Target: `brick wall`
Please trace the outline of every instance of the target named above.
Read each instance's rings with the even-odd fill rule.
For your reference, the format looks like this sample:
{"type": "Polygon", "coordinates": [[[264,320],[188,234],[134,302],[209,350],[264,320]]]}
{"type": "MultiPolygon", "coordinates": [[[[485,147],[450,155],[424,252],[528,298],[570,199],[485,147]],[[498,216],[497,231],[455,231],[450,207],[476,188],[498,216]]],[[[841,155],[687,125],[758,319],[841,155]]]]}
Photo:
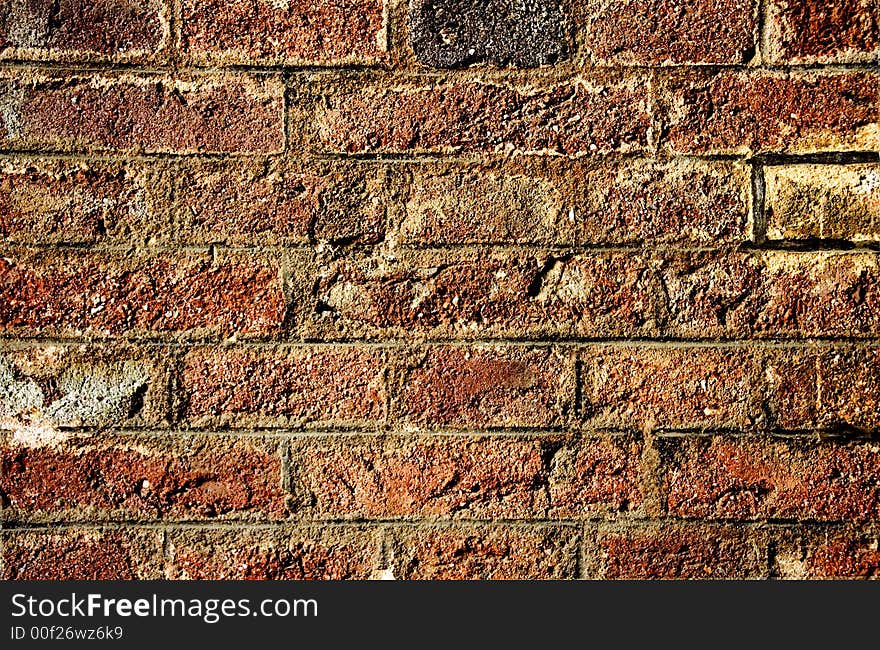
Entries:
{"type": "Polygon", "coordinates": [[[323,0],[6,0],[0,4],[0,405],[3,575],[8,578],[531,578],[852,577],[880,575],[880,144],[878,0],[323,0]]]}

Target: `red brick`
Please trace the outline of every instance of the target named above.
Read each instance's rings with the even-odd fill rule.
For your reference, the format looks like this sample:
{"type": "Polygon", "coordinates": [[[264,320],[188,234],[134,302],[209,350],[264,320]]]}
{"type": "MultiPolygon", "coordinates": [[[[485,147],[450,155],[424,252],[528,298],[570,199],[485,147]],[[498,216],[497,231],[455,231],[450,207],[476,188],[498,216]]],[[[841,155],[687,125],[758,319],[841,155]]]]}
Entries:
{"type": "Polygon", "coordinates": [[[151,237],[160,236],[169,228],[163,221],[161,200],[157,195],[160,191],[153,176],[146,168],[136,165],[119,166],[97,163],[70,164],[58,161],[17,159],[0,162],[0,236],[10,242],[83,244],[130,237],[145,241],[151,237]]]}
{"type": "Polygon", "coordinates": [[[168,362],[159,351],[116,346],[90,345],[75,346],[59,345],[16,346],[0,354],[0,428],[11,430],[16,439],[37,446],[49,444],[70,434],[60,429],[75,427],[129,428],[160,425],[167,417],[168,362]]]}
{"type": "Polygon", "coordinates": [[[876,150],[880,141],[878,89],[878,75],[865,72],[826,73],[813,71],[761,72],[722,71],[714,74],[703,71],[690,70],[670,74],[661,95],[661,112],[667,125],[665,143],[674,152],[700,154],[741,154],[756,152],[808,153],[826,151],[876,150]]]}
{"type": "Polygon", "coordinates": [[[880,5],[874,0],[772,0],[767,6],[767,13],[764,50],[766,59],[774,63],[874,61],[880,48],[880,5]]]}
{"type": "Polygon", "coordinates": [[[401,529],[396,535],[396,544],[392,562],[395,578],[409,580],[502,580],[571,579],[577,577],[577,535],[573,529],[556,527],[522,527],[504,526],[452,528],[437,526],[401,529]]]}
{"type": "Polygon", "coordinates": [[[359,83],[356,88],[329,87],[319,91],[322,100],[310,109],[294,101],[294,146],[316,146],[329,152],[352,153],[513,152],[553,152],[568,155],[614,151],[636,151],[646,149],[651,118],[647,112],[647,84],[641,77],[624,81],[602,78],[592,78],[550,87],[519,87],[471,82],[435,83],[431,81],[403,84],[394,78],[372,83],[359,83]]]}
{"type": "Polygon", "coordinates": [[[665,439],[657,442],[661,459],[661,491],[670,514],[689,518],[755,520],[780,519],[835,521],[840,520],[860,521],[880,519],[880,446],[872,442],[817,441],[800,439],[702,438],[665,439]]]}
{"type": "Polygon", "coordinates": [[[142,257],[72,251],[55,251],[50,253],[25,252],[12,254],[0,261],[0,329],[9,332],[34,332],[78,335],[88,333],[114,336],[142,332],[216,331],[220,332],[265,333],[276,330],[282,322],[286,311],[279,270],[265,263],[236,257],[213,261],[207,256],[182,254],[142,257]]]}
{"type": "Polygon", "coordinates": [[[182,0],[182,35],[185,49],[199,58],[219,63],[308,64],[370,63],[383,59],[387,49],[384,4],[382,0],[359,0],[312,3],[298,0],[182,0]]]}
{"type": "Polygon", "coordinates": [[[439,255],[434,253],[401,254],[395,262],[373,258],[356,261],[348,259],[323,266],[319,273],[318,298],[324,311],[317,316],[317,324],[347,335],[386,335],[398,332],[409,337],[415,332],[462,337],[556,335],[617,336],[648,334],[656,329],[654,283],[648,260],[638,254],[601,252],[554,257],[548,254],[513,253],[480,251],[439,255]]]}
{"type": "Polygon", "coordinates": [[[50,447],[29,448],[8,440],[3,442],[1,489],[8,499],[10,519],[35,520],[153,519],[278,518],[285,516],[284,494],[281,485],[281,458],[272,445],[254,440],[190,436],[179,438],[102,438],[74,437],[50,447]]]}
{"type": "Polygon", "coordinates": [[[852,428],[868,432],[880,430],[880,348],[831,350],[819,357],[819,377],[820,381],[819,404],[819,411],[824,424],[836,428],[852,428]]]}
{"type": "Polygon", "coordinates": [[[659,271],[669,302],[668,330],[676,335],[701,337],[842,336],[876,336],[880,328],[880,262],[876,255],[859,253],[787,252],[774,251],[754,254],[697,255],[681,256],[668,259],[659,271]]]}
{"type": "Polygon", "coordinates": [[[641,429],[680,429],[731,428],[747,429],[777,424],[787,428],[809,427],[815,420],[816,381],[814,356],[797,350],[755,350],[746,348],[682,347],[607,347],[587,348],[581,355],[582,399],[582,416],[590,425],[641,429]]]}
{"type": "Polygon", "coordinates": [[[170,558],[168,578],[190,580],[319,580],[370,579],[378,566],[380,542],[376,530],[345,527],[323,528],[234,530],[202,529],[173,531],[169,537],[170,558]]]}
{"type": "Polygon", "coordinates": [[[573,372],[570,361],[559,351],[554,349],[436,347],[411,360],[405,375],[398,400],[400,410],[406,420],[421,426],[521,426],[542,427],[558,425],[565,421],[573,392],[573,372]]]}
{"type": "Polygon", "coordinates": [[[397,438],[343,438],[303,438],[291,443],[291,490],[299,512],[306,516],[325,518],[460,518],[497,519],[540,518],[547,515],[608,513],[619,511],[639,499],[634,467],[626,465],[635,461],[623,445],[615,452],[615,443],[597,439],[583,440],[584,449],[566,452],[566,466],[553,466],[553,456],[560,454],[560,442],[539,438],[477,437],[397,438]]]}
{"type": "Polygon", "coordinates": [[[283,149],[283,85],[278,78],[267,76],[225,75],[187,79],[148,75],[114,75],[60,76],[39,72],[24,74],[16,70],[16,76],[0,78],[0,98],[4,103],[4,118],[0,127],[0,143],[8,147],[58,151],[79,150],[114,150],[156,153],[220,153],[224,152],[267,153],[283,149]]]}
{"type": "Polygon", "coordinates": [[[767,225],[767,238],[771,240],[798,240],[819,239],[846,240],[856,242],[880,242],[880,164],[860,165],[795,165],[764,168],[765,196],[764,201],[767,225]]]}
{"type": "Polygon", "coordinates": [[[387,174],[385,168],[365,165],[346,165],[301,167],[263,159],[251,161],[204,161],[183,165],[175,170],[175,192],[177,207],[178,240],[199,243],[220,241],[231,244],[281,245],[307,243],[311,240],[354,243],[377,243],[384,234],[385,209],[390,200],[387,196],[387,174]]]}
{"type": "Polygon", "coordinates": [[[162,535],[159,531],[115,530],[14,531],[6,530],[2,535],[3,580],[141,580],[162,578],[162,535]]]}
{"type": "Polygon", "coordinates": [[[603,531],[598,540],[600,552],[603,578],[635,580],[656,579],[742,579],[767,577],[768,534],[756,530],[688,525],[658,524],[639,528],[614,529],[603,531]]]}
{"type": "Polygon", "coordinates": [[[876,531],[859,531],[849,529],[811,532],[807,529],[798,533],[793,533],[785,536],[776,553],[774,571],[779,577],[793,579],[836,579],[875,578],[880,577],[880,551],[877,546],[880,539],[876,531]]]}
{"type": "Polygon", "coordinates": [[[181,392],[185,417],[197,424],[216,422],[240,425],[285,425],[309,422],[329,423],[376,422],[384,420],[386,395],[385,378],[386,354],[383,350],[350,348],[325,349],[293,348],[294,349],[252,350],[197,349],[186,355],[183,363],[181,392]]]}
{"type": "Polygon", "coordinates": [[[754,54],[757,10],[755,0],[629,0],[587,0],[583,7],[578,9],[585,50],[595,64],[647,65],[699,63],[708,64],[746,64],[754,54]]]}
{"type": "Polygon", "coordinates": [[[0,12],[0,48],[10,47],[11,52],[0,52],[8,56],[14,56],[23,51],[30,57],[68,57],[79,54],[94,54],[110,56],[152,53],[164,46],[168,37],[168,16],[164,3],[159,0],[89,0],[29,0],[15,3],[6,9],[5,16],[0,12]]]}

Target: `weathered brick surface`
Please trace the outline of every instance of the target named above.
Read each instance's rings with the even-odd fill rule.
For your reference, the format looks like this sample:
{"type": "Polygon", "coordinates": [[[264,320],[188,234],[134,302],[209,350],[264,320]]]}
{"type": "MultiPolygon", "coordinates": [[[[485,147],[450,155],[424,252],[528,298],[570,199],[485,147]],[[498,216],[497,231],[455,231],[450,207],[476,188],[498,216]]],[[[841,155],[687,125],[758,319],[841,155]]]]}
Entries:
{"type": "Polygon", "coordinates": [[[11,148],[50,151],[80,150],[209,153],[226,152],[267,153],[283,149],[283,85],[277,77],[235,75],[215,77],[172,78],[140,74],[106,75],[59,75],[37,72],[24,74],[6,71],[0,78],[0,103],[3,107],[0,129],[0,145],[11,148]]]}
{"type": "Polygon", "coordinates": [[[768,537],[766,531],[733,527],[670,524],[647,527],[602,530],[597,541],[599,576],[608,579],[644,580],[649,579],[742,579],[767,577],[768,537]]]}
{"type": "Polygon", "coordinates": [[[880,240],[880,164],[859,165],[808,165],[769,167],[765,169],[765,204],[768,240],[830,239],[857,242],[875,242],[880,240]]]}
{"type": "Polygon", "coordinates": [[[160,0],[94,0],[87,2],[79,0],[31,0],[24,1],[8,0],[0,11],[0,57],[72,58],[85,53],[111,57],[145,55],[151,54],[166,44],[169,32],[167,6],[160,0]]]}
{"type": "Polygon", "coordinates": [[[879,257],[872,253],[768,252],[754,254],[686,255],[667,258],[659,272],[668,298],[668,330],[685,337],[769,337],[773,336],[804,337],[812,336],[829,337],[838,336],[875,337],[880,329],[879,257]]]}
{"type": "Polygon", "coordinates": [[[525,3],[508,0],[492,0],[482,3],[474,3],[463,0],[412,0],[410,4],[409,24],[413,49],[418,60],[424,65],[439,68],[463,67],[477,63],[508,64],[525,67],[532,67],[553,63],[565,57],[567,51],[566,20],[558,0],[529,0],[525,3]]]}
{"type": "Polygon", "coordinates": [[[135,164],[121,165],[88,162],[70,163],[46,159],[19,159],[0,161],[0,236],[8,242],[31,244],[79,244],[132,240],[142,242],[167,236],[170,225],[161,196],[163,188],[149,166],[135,164]]]}
{"type": "Polygon", "coordinates": [[[387,353],[381,350],[353,348],[314,350],[292,348],[252,351],[213,349],[197,349],[187,354],[183,361],[180,391],[184,418],[195,424],[216,422],[245,424],[344,423],[380,422],[385,418],[387,394],[385,375],[387,353]]]}
{"type": "Polygon", "coordinates": [[[183,529],[170,532],[168,541],[169,555],[167,577],[171,579],[198,580],[322,580],[367,579],[373,577],[380,564],[379,552],[381,541],[377,530],[349,527],[317,528],[230,530],[206,529],[183,529]]]}
{"type": "Polygon", "coordinates": [[[383,58],[386,51],[386,27],[383,0],[359,0],[313,3],[300,0],[182,0],[182,34],[185,49],[199,58],[214,62],[233,63],[331,64],[372,62],[383,58]]]}
{"type": "Polygon", "coordinates": [[[303,516],[352,519],[369,518],[426,518],[513,519],[542,517],[550,513],[600,514],[621,511],[640,500],[637,446],[621,441],[590,437],[560,451],[560,442],[541,438],[445,437],[418,439],[400,437],[384,438],[306,438],[290,443],[289,477],[295,511],[303,516]],[[560,453],[567,457],[556,461],[560,453]]]}
{"type": "Polygon", "coordinates": [[[880,463],[880,446],[873,442],[852,442],[787,439],[761,439],[721,437],[701,438],[664,439],[657,443],[661,457],[661,491],[670,514],[690,518],[745,520],[780,519],[875,521],[880,517],[880,485],[877,480],[880,463]]]}
{"type": "Polygon", "coordinates": [[[535,152],[550,152],[568,155],[615,151],[639,151],[647,148],[650,123],[647,101],[648,85],[643,77],[624,78],[589,77],[550,86],[514,86],[485,82],[455,82],[437,83],[389,79],[345,86],[316,84],[313,98],[304,90],[293,95],[293,145],[328,152],[350,153],[535,152]]]}
{"type": "Polygon", "coordinates": [[[264,261],[234,256],[225,260],[212,260],[206,255],[168,254],[141,256],[71,251],[54,251],[49,256],[35,250],[11,252],[0,263],[0,331],[69,335],[87,334],[117,336],[141,332],[213,331],[251,333],[268,333],[278,329],[284,319],[285,302],[278,268],[264,261]]]}
{"type": "Polygon", "coordinates": [[[570,579],[578,577],[576,560],[578,536],[575,529],[543,526],[538,528],[529,528],[512,526],[494,527],[433,527],[405,528],[396,532],[392,570],[396,578],[412,580],[452,580],[475,579],[497,580],[550,579],[570,579]]]}
{"type": "Polygon", "coordinates": [[[880,86],[877,74],[866,72],[804,72],[722,71],[716,73],[688,70],[669,74],[661,91],[661,113],[666,124],[665,148],[676,153],[693,154],[742,154],[754,152],[807,153],[827,151],[877,150],[880,137],[878,122],[880,115],[880,86]]]}
{"type": "Polygon", "coordinates": [[[870,432],[880,428],[880,349],[874,347],[868,348],[830,351],[819,357],[819,410],[823,423],[832,427],[852,428],[870,432]]]}
{"type": "Polygon", "coordinates": [[[155,438],[111,438],[101,434],[97,437],[76,436],[42,448],[9,438],[3,439],[0,485],[10,508],[3,518],[23,521],[156,518],[171,519],[205,519],[224,518],[277,519],[285,515],[284,495],[281,483],[281,458],[274,443],[267,441],[215,437],[155,438]]]}
{"type": "Polygon", "coordinates": [[[880,574],[880,551],[877,546],[880,535],[876,530],[869,529],[865,531],[850,529],[817,531],[813,532],[808,529],[803,529],[783,534],[777,548],[773,570],[776,576],[786,579],[838,579],[877,578],[880,574]]]}
{"type": "Polygon", "coordinates": [[[880,48],[880,7],[876,0],[845,0],[830,2],[819,0],[772,0],[768,5],[766,28],[765,57],[774,63],[876,61],[880,48]]]}
{"type": "Polygon", "coordinates": [[[69,529],[64,531],[4,531],[1,535],[3,567],[2,576],[4,580],[154,580],[162,577],[162,537],[159,531],[80,529],[69,529]]]}
{"type": "Polygon", "coordinates": [[[699,63],[740,64],[749,62],[754,55],[757,8],[754,0],[589,0],[577,4],[580,13],[581,36],[587,56],[595,63],[633,65],[699,63]]]}

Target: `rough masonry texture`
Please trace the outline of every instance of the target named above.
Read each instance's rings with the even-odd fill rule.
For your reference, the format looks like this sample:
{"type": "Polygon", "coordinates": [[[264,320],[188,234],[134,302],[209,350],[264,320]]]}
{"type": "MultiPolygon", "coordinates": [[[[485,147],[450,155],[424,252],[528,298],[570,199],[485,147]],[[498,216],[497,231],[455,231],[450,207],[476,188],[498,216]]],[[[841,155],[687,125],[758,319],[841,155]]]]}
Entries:
{"type": "Polygon", "coordinates": [[[880,576],[880,11],[877,0],[255,0],[5,0],[0,11],[0,575],[13,579],[131,579],[864,578],[880,576]]]}

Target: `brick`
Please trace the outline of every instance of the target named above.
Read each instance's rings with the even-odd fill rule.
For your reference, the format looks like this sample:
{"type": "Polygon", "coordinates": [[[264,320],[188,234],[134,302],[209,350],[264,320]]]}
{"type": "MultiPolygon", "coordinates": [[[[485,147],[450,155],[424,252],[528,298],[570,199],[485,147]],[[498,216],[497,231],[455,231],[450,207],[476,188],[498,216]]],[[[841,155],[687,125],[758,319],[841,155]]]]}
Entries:
{"type": "Polygon", "coordinates": [[[774,574],[784,579],[868,579],[880,577],[880,551],[877,546],[880,539],[876,531],[862,531],[850,529],[840,529],[825,531],[811,531],[807,529],[786,534],[778,545],[774,565],[774,574]]]}
{"type": "Polygon", "coordinates": [[[257,159],[252,161],[201,161],[182,165],[175,170],[176,221],[178,228],[176,239],[193,243],[220,242],[231,244],[273,245],[304,244],[316,239],[320,242],[377,243],[384,235],[385,209],[391,200],[388,194],[389,175],[384,167],[361,165],[345,165],[302,167],[271,160],[257,159]]]}
{"type": "Polygon", "coordinates": [[[667,163],[637,162],[598,166],[586,171],[573,187],[569,215],[574,217],[579,242],[586,244],[630,244],[641,243],[662,245],[716,247],[737,244],[748,239],[749,176],[744,166],[730,163],[680,160],[667,163]]]}
{"type": "Polygon", "coordinates": [[[443,437],[429,438],[303,438],[290,443],[290,487],[297,512],[307,517],[356,519],[365,518],[437,518],[504,519],[539,518],[549,515],[613,513],[638,500],[638,488],[632,478],[638,470],[625,465],[635,461],[621,453],[613,459],[610,444],[602,439],[583,440],[584,450],[569,453],[589,460],[576,465],[583,472],[567,471],[569,466],[553,468],[553,457],[559,454],[560,441],[537,438],[477,437],[443,437]]]}
{"type": "Polygon", "coordinates": [[[880,48],[880,5],[876,0],[840,0],[833,2],[818,0],[772,0],[767,6],[764,52],[766,60],[772,63],[792,63],[876,61],[880,48]]]}
{"type": "Polygon", "coordinates": [[[747,348],[685,347],[598,347],[585,349],[580,355],[582,390],[581,416],[592,426],[644,429],[684,429],[729,428],[748,429],[776,425],[786,428],[799,428],[812,425],[815,420],[816,376],[815,358],[812,354],[790,349],[757,351],[747,348]]]}
{"type": "Polygon", "coordinates": [[[880,430],[880,348],[867,348],[866,349],[838,350],[829,351],[819,358],[819,411],[824,424],[833,428],[848,428],[870,432],[880,430]]]}
{"type": "Polygon", "coordinates": [[[754,55],[757,11],[755,0],[587,0],[579,9],[578,15],[584,50],[592,62],[598,64],[648,65],[669,64],[747,64],[754,55]]]}
{"type": "Polygon", "coordinates": [[[573,243],[573,224],[563,209],[562,183],[537,171],[523,173],[520,169],[492,171],[483,168],[465,169],[445,166],[415,167],[412,180],[409,185],[404,217],[400,227],[400,238],[404,243],[433,245],[478,243],[485,244],[573,243]]]}
{"type": "Polygon", "coordinates": [[[283,83],[271,76],[221,75],[211,77],[175,78],[141,74],[63,76],[41,72],[23,73],[0,75],[0,143],[9,148],[55,151],[87,150],[162,153],[268,153],[281,151],[283,147],[283,83]]]}
{"type": "Polygon", "coordinates": [[[284,318],[285,304],[279,271],[266,263],[234,256],[214,261],[207,255],[186,254],[142,256],[57,250],[50,253],[26,252],[10,253],[0,264],[0,331],[69,335],[91,334],[117,336],[142,332],[215,332],[267,333],[277,330],[284,318]]]}
{"type": "Polygon", "coordinates": [[[748,520],[781,519],[829,521],[872,521],[880,518],[880,484],[876,481],[880,467],[880,446],[873,442],[846,442],[834,439],[822,442],[801,439],[709,438],[661,439],[657,444],[661,460],[660,488],[670,515],[690,518],[748,520]]]}
{"type": "Polygon", "coordinates": [[[401,529],[396,533],[392,564],[394,577],[406,580],[500,580],[571,579],[577,577],[577,535],[574,529],[548,526],[528,527],[494,525],[490,526],[455,528],[433,526],[401,529]]]}
{"type": "Polygon", "coordinates": [[[765,204],[768,240],[826,239],[866,242],[880,242],[880,164],[859,165],[808,165],[769,167],[765,169],[765,204]]]}
{"type": "Polygon", "coordinates": [[[740,579],[759,578],[767,576],[768,535],[761,530],[693,525],[657,524],[638,528],[606,529],[599,535],[598,543],[602,578],[609,579],[643,580],[650,579],[740,579]]]}
{"type": "Polygon", "coordinates": [[[668,259],[659,271],[669,302],[668,330],[680,336],[763,337],[780,336],[794,337],[823,336],[872,337],[880,330],[880,260],[874,253],[772,252],[765,253],[675,257],[668,259]]]}
{"type": "Polygon", "coordinates": [[[483,63],[532,67],[555,63],[567,55],[566,18],[559,3],[554,0],[529,0],[525,2],[514,2],[510,0],[492,0],[479,4],[462,0],[413,0],[410,4],[409,23],[413,50],[418,61],[426,66],[441,68],[454,68],[483,63]]]}
{"type": "Polygon", "coordinates": [[[4,531],[2,535],[3,580],[154,580],[162,577],[162,533],[155,531],[130,529],[126,530],[70,529],[62,531],[44,530],[4,531]]]}
{"type": "Polygon", "coordinates": [[[0,10],[0,48],[6,48],[0,56],[13,57],[22,55],[39,58],[69,58],[84,54],[129,58],[134,55],[149,55],[164,47],[167,43],[169,31],[167,9],[161,0],[92,0],[86,3],[79,0],[29,0],[25,2],[9,2],[4,13],[0,10]]]}
{"type": "Polygon", "coordinates": [[[436,347],[430,349],[411,362],[405,373],[397,402],[403,418],[408,422],[421,427],[442,426],[508,426],[548,427],[563,423],[569,410],[573,387],[571,363],[562,352],[553,349],[436,347]]]}
{"type": "Polygon", "coordinates": [[[673,152],[689,154],[739,154],[773,152],[796,154],[830,151],[876,150],[880,141],[878,118],[880,111],[878,75],[866,72],[829,73],[812,71],[769,72],[760,71],[742,72],[729,70],[713,73],[706,71],[688,70],[669,74],[660,92],[660,113],[667,126],[664,145],[673,152]]]}
{"type": "Polygon", "coordinates": [[[386,391],[385,382],[386,354],[383,350],[350,348],[326,349],[294,348],[270,350],[196,349],[186,355],[183,362],[180,391],[184,417],[193,424],[254,425],[285,425],[311,423],[347,424],[384,421],[386,413],[386,391]]]}
{"type": "Polygon", "coordinates": [[[360,260],[346,259],[320,266],[317,293],[319,308],[314,320],[319,331],[337,332],[346,336],[385,336],[395,333],[411,337],[413,332],[457,337],[561,335],[616,336],[646,334],[656,329],[656,294],[649,260],[637,254],[596,252],[577,255],[558,255],[480,251],[399,255],[396,260],[369,258],[360,260]]]}
{"type": "Polygon", "coordinates": [[[494,152],[553,153],[573,155],[615,151],[631,152],[647,149],[651,121],[648,113],[646,81],[640,76],[622,80],[608,77],[590,77],[549,87],[513,86],[479,82],[398,81],[394,79],[361,83],[356,88],[317,84],[314,90],[318,97],[309,98],[292,93],[292,147],[316,148],[322,151],[340,153],[487,153],[494,152]]]}
{"type": "Polygon", "coordinates": [[[9,520],[36,521],[115,519],[213,519],[222,518],[277,519],[285,516],[284,495],[281,484],[281,458],[273,444],[259,440],[188,436],[177,438],[87,437],[77,436],[47,447],[26,447],[13,440],[4,440],[2,450],[2,490],[8,502],[9,520]]]}
{"type": "Polygon", "coordinates": [[[145,165],[119,165],[89,162],[69,163],[44,159],[17,159],[0,161],[0,236],[13,243],[38,244],[82,244],[133,238],[143,241],[165,236],[169,227],[160,195],[162,189],[154,174],[145,165]]]}
{"type": "Polygon", "coordinates": [[[299,0],[182,0],[182,37],[185,50],[201,60],[225,64],[310,64],[315,65],[376,62],[382,60],[387,53],[385,8],[382,0],[360,0],[313,3],[299,0]]]}
{"type": "Polygon", "coordinates": [[[174,531],[169,534],[169,578],[188,580],[322,580],[369,579],[379,564],[380,539],[375,529],[345,527],[323,527],[318,528],[254,530],[184,529],[174,531]]]}
{"type": "Polygon", "coordinates": [[[0,352],[0,428],[12,431],[15,440],[30,446],[44,446],[70,435],[64,430],[73,427],[128,428],[161,425],[167,418],[167,402],[168,362],[159,352],[115,346],[91,345],[76,346],[39,345],[31,347],[20,347],[0,352]]]}

